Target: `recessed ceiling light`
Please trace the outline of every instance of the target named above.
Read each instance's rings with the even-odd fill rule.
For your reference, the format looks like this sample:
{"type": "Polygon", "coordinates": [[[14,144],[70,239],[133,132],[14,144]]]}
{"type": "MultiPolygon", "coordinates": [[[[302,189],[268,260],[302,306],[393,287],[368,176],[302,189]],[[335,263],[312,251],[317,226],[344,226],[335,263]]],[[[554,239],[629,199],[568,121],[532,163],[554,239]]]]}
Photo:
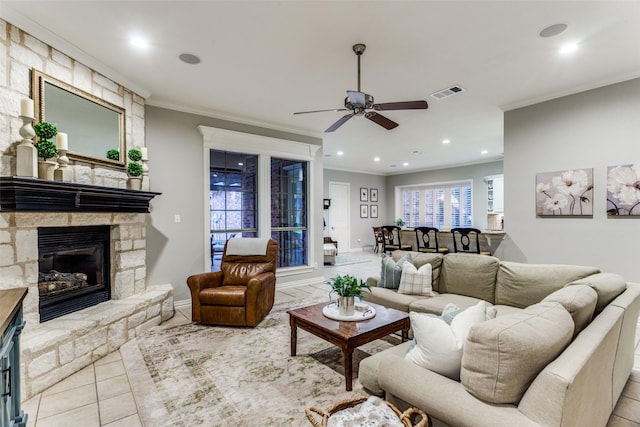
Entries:
{"type": "Polygon", "coordinates": [[[553,37],[563,32],[568,28],[567,24],[561,23],[557,23],[559,24],[554,24],[547,27],[540,31],[539,36],[544,38],[553,37]]]}
{"type": "Polygon", "coordinates": [[[482,155],[488,154],[488,150],[483,150],[482,149],[481,154],[484,154],[482,155]]]}
{"type": "Polygon", "coordinates": [[[567,43],[561,47],[559,52],[562,54],[567,54],[575,51],[579,48],[578,47],[577,43],[567,43]]]}
{"type": "Polygon", "coordinates": [[[148,46],[148,41],[140,37],[133,37],[130,39],[130,43],[134,46],[141,48],[147,48],[148,46]]]}
{"type": "Polygon", "coordinates": [[[193,54],[187,53],[183,53],[179,55],[179,59],[183,62],[185,63],[194,65],[200,63],[201,59],[197,56],[193,54]]]}
{"type": "Polygon", "coordinates": [[[449,144],[450,142],[450,140],[448,139],[444,139],[443,141],[442,139],[442,144],[449,144]]]}
{"type": "Polygon", "coordinates": [[[372,159],[376,162],[379,162],[380,160],[380,158],[378,157],[374,157],[374,159],[372,159]]]}
{"type": "Polygon", "coordinates": [[[339,151],[336,153],[338,156],[342,156],[344,154],[343,151],[339,151]]]}
{"type": "Polygon", "coordinates": [[[404,162],[403,165],[404,167],[405,165],[405,167],[409,165],[409,163],[408,162],[404,162]]]}

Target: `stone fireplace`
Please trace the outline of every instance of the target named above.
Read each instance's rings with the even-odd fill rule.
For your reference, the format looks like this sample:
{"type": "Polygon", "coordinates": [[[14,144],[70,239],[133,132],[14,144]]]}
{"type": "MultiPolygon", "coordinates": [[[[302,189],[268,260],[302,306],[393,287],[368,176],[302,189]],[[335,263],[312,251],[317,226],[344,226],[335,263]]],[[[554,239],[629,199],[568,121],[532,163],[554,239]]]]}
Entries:
{"type": "Polygon", "coordinates": [[[70,183],[50,182],[26,178],[0,177],[0,289],[26,287],[30,290],[24,301],[24,318],[27,323],[21,337],[23,397],[27,399],[118,348],[136,335],[174,316],[172,285],[146,287],[146,233],[148,205],[155,193],[70,183]],[[99,299],[108,293],[108,299],[86,307],[74,307],[69,311],[60,292],[50,297],[63,303],[60,315],[48,321],[41,311],[41,303],[50,298],[40,292],[42,274],[56,275],[52,272],[79,274],[81,293],[86,291],[81,282],[85,275],[88,287],[94,282],[108,283],[108,288],[98,292],[99,299]],[[94,256],[101,251],[109,254],[103,258],[104,266],[99,268],[94,256]],[[60,237],[68,243],[78,243],[74,249],[59,247],[60,237]],[[86,245],[87,234],[93,240],[102,240],[102,244],[86,245]],[[87,263],[83,271],[74,271],[83,262],[87,263]],[[55,190],[45,192],[41,186],[48,186],[55,190]],[[83,212],[88,208],[95,212],[83,212]]]}

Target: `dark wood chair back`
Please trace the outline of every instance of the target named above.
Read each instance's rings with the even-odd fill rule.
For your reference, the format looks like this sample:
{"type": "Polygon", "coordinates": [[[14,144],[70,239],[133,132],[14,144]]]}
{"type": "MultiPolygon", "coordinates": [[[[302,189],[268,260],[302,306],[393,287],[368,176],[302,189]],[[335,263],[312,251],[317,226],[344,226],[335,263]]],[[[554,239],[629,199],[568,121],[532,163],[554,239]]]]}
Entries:
{"type": "Polygon", "coordinates": [[[383,238],[384,236],[383,252],[391,252],[395,250],[412,250],[412,245],[406,244],[403,245],[401,242],[401,227],[394,225],[386,225],[382,226],[383,238]]]}
{"type": "Polygon", "coordinates": [[[452,228],[451,230],[454,248],[454,253],[470,253],[486,255],[490,255],[490,252],[485,252],[480,250],[480,244],[479,237],[481,233],[481,230],[474,228],[452,228]]]}
{"type": "Polygon", "coordinates": [[[378,253],[379,249],[384,246],[384,239],[382,227],[372,227],[373,229],[375,245],[374,248],[374,253],[378,253]]]}
{"type": "Polygon", "coordinates": [[[429,253],[441,253],[445,254],[449,252],[448,248],[444,247],[440,248],[438,241],[438,235],[439,229],[432,227],[416,227],[415,230],[417,246],[417,250],[420,252],[429,253]]]}

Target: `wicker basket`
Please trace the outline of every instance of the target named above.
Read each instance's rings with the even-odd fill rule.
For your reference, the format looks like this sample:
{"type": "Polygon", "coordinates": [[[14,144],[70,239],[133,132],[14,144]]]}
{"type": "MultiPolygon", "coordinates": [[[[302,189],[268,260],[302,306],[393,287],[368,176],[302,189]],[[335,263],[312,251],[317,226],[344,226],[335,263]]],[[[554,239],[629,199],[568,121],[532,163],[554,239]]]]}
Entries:
{"type": "MultiPolygon", "coordinates": [[[[369,398],[365,397],[356,397],[339,402],[327,411],[325,411],[316,407],[312,407],[305,409],[305,413],[308,419],[314,427],[326,427],[329,417],[335,413],[340,411],[360,404],[364,402],[369,398]],[[319,421],[317,418],[318,415],[323,418],[319,421]]],[[[416,408],[410,408],[403,413],[402,413],[390,402],[384,401],[386,405],[388,405],[398,417],[401,422],[407,427],[422,427],[431,426],[431,422],[425,412],[416,408]],[[411,421],[411,416],[416,414],[420,417],[420,421],[414,425],[411,421]]]]}

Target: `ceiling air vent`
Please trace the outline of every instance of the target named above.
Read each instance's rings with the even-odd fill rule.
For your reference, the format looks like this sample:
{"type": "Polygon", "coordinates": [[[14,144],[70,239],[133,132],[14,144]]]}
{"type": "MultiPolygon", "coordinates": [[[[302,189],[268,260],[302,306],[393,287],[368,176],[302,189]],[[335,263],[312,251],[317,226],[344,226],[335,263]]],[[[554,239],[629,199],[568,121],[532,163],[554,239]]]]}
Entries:
{"type": "Polygon", "coordinates": [[[436,98],[434,99],[440,100],[457,94],[465,91],[466,90],[462,87],[458,85],[454,85],[449,87],[435,92],[431,94],[431,97],[436,98]]]}

